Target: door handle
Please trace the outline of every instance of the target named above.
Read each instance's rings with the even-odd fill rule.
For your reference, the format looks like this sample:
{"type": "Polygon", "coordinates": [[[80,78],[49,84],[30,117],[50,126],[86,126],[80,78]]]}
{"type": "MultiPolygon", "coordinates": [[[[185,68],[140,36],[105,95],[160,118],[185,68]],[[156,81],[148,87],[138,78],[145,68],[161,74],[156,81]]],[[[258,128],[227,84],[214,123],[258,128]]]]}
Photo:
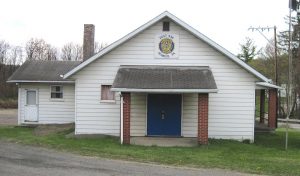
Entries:
{"type": "Polygon", "coordinates": [[[161,119],[164,120],[165,118],[165,111],[161,111],[161,119]]]}

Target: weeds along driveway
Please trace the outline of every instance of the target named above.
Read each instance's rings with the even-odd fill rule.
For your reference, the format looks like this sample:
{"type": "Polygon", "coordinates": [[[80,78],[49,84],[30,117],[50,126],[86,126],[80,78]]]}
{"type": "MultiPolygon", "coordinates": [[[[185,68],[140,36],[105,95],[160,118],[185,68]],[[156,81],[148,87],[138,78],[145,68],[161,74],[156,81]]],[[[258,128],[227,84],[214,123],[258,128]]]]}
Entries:
{"type": "Polygon", "coordinates": [[[0,125],[17,125],[17,118],[18,114],[17,116],[18,110],[16,109],[0,109],[0,125]]]}
{"type": "Polygon", "coordinates": [[[110,175],[119,176],[133,175],[150,176],[160,175],[167,176],[179,176],[183,175],[188,176],[229,176],[237,176],[248,175],[236,172],[218,169],[200,169],[182,168],[159,165],[148,164],[144,164],[136,162],[132,162],[97,158],[80,156],[37,147],[21,145],[21,144],[0,141],[0,173],[4,176],[49,176],[58,175],[69,176],[84,176],[82,175],[90,176],[97,175],[106,176],[110,175]]]}

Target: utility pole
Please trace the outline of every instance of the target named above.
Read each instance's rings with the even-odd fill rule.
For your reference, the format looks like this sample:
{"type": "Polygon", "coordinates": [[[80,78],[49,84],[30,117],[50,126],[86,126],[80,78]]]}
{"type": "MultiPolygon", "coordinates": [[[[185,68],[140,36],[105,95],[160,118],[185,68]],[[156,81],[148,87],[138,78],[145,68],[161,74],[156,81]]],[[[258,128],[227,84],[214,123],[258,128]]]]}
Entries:
{"type": "Polygon", "coordinates": [[[263,36],[274,49],[274,53],[275,67],[275,84],[277,85],[279,84],[278,77],[278,60],[277,55],[278,51],[277,46],[277,28],[276,26],[272,27],[270,27],[266,26],[268,27],[249,27],[248,30],[252,30],[252,32],[257,31],[263,36]],[[268,31],[272,30],[273,28],[274,34],[274,44],[262,33],[266,30],[268,31]]]}
{"type": "Polygon", "coordinates": [[[287,109],[286,126],[285,144],[285,148],[287,151],[288,147],[288,123],[291,113],[291,92],[291,87],[292,75],[291,71],[292,67],[292,53],[291,46],[292,38],[291,29],[292,27],[291,14],[293,10],[297,10],[298,3],[297,0],[289,0],[289,36],[288,53],[288,76],[287,93],[287,109]]]}
{"type": "Polygon", "coordinates": [[[277,49],[277,27],[275,26],[273,27],[274,31],[274,48],[275,54],[274,52],[275,56],[274,56],[275,58],[275,84],[278,85],[279,85],[278,76],[278,64],[277,49]]]}
{"type": "MultiPolygon", "coordinates": [[[[275,67],[275,83],[276,85],[280,85],[279,81],[278,72],[278,58],[277,39],[277,27],[275,26],[273,27],[249,27],[248,30],[257,31],[263,36],[274,49],[274,53],[275,67]],[[274,45],[263,33],[263,31],[267,30],[268,31],[272,30],[273,28],[274,34],[274,45]]],[[[279,109],[281,104],[280,99],[280,91],[278,91],[278,93],[276,101],[276,126],[277,128],[278,115],[280,114],[279,109]]]]}

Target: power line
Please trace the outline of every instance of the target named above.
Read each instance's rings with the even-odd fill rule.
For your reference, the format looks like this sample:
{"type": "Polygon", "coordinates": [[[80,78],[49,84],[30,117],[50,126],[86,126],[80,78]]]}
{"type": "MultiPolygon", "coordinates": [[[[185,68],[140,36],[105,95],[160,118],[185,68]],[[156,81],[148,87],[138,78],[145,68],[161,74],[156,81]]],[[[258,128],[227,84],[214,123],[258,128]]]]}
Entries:
{"type": "Polygon", "coordinates": [[[252,32],[256,31],[260,33],[268,42],[274,49],[274,52],[275,56],[274,54],[275,64],[275,83],[276,85],[280,84],[278,82],[278,60],[277,56],[278,52],[277,45],[277,31],[276,33],[277,28],[276,26],[270,27],[269,26],[265,27],[254,27],[250,26],[248,29],[248,30],[252,30],[252,32]],[[266,31],[270,32],[272,29],[274,32],[274,43],[273,43],[265,36],[263,32],[266,31]]]}

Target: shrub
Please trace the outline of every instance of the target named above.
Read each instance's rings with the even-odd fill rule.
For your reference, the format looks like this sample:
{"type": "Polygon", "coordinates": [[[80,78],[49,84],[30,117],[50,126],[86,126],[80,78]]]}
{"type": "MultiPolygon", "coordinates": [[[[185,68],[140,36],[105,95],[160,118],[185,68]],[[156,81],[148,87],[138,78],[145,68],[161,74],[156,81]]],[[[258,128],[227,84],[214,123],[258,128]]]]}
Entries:
{"type": "Polygon", "coordinates": [[[17,99],[0,99],[0,108],[17,108],[18,107],[18,103],[17,99]]]}

